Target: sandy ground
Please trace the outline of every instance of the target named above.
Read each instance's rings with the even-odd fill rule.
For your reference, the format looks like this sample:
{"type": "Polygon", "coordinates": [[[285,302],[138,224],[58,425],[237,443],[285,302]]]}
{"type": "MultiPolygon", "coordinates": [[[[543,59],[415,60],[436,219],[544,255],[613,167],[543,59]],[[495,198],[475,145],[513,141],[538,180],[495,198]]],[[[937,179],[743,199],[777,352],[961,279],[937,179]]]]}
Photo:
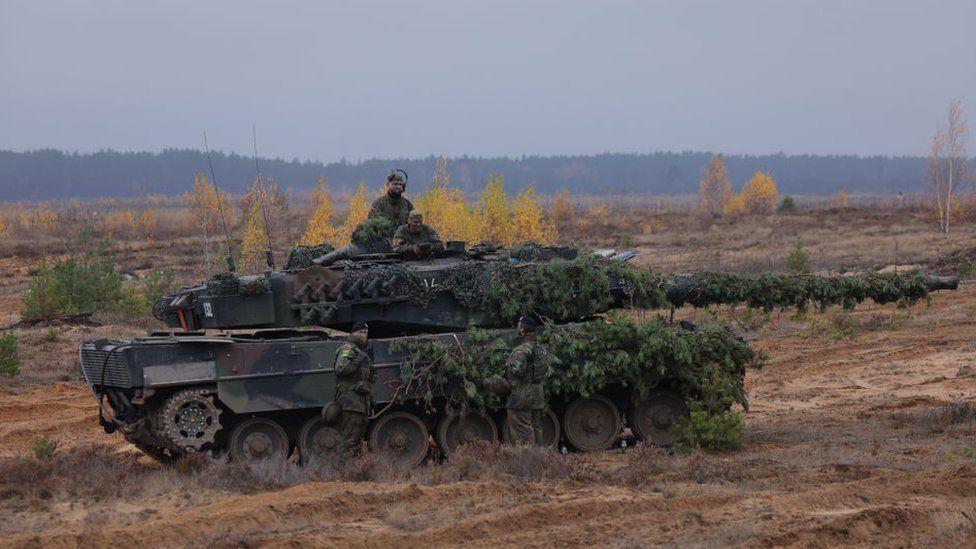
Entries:
{"type": "MultiPolygon", "coordinates": [[[[909,311],[866,304],[852,315],[859,328],[853,338],[836,340],[785,313],[775,314],[750,333],[750,341],[770,355],[768,366],[746,378],[752,405],[746,419],[746,446],[740,451],[720,456],[653,456],[643,463],[633,448],[582,456],[581,463],[592,472],[590,479],[529,481],[513,478],[441,483],[309,482],[281,489],[248,494],[210,488],[191,490],[170,475],[147,473],[149,488],[132,497],[80,498],[60,493],[39,501],[0,491],[0,544],[6,547],[131,545],[178,546],[323,546],[370,547],[648,545],[745,546],[971,546],[976,535],[976,420],[946,420],[946,411],[976,405],[976,286],[964,285],[959,292],[936,294],[930,307],[920,305],[909,311]]],[[[133,451],[118,435],[104,435],[96,424],[94,402],[83,386],[72,380],[61,383],[27,383],[0,390],[0,456],[29,455],[32,444],[42,435],[58,443],[58,452],[96,442],[114,444],[122,454],[133,451]]],[[[833,312],[818,320],[826,322],[840,313],[833,312]]]]}

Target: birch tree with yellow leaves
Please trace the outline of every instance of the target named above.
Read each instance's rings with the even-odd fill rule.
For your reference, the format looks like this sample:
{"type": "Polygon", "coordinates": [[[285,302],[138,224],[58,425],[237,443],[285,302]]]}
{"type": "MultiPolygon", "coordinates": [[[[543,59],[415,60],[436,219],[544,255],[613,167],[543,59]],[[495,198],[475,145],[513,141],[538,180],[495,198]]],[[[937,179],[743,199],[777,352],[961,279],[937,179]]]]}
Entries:
{"type": "Polygon", "coordinates": [[[444,240],[457,240],[474,243],[482,239],[479,217],[471,206],[464,201],[462,192],[458,188],[450,188],[450,177],[447,171],[447,161],[442,157],[437,159],[431,187],[422,193],[414,202],[416,208],[424,214],[424,222],[434,228],[444,240]]]}
{"type": "Polygon", "coordinates": [[[739,214],[767,214],[773,212],[778,196],[778,192],[775,182],[769,174],[757,171],[751,179],[747,181],[742,190],[727,203],[725,209],[726,213],[739,214]]]}
{"type": "Polygon", "coordinates": [[[365,183],[359,182],[357,192],[351,200],[349,204],[347,217],[343,223],[338,229],[336,237],[337,243],[344,244],[350,242],[352,233],[357,226],[363,221],[367,219],[369,208],[369,204],[367,201],[367,189],[365,183]]]}
{"type": "Polygon", "coordinates": [[[186,208],[186,222],[192,227],[199,227],[202,232],[204,257],[203,266],[204,272],[209,273],[213,265],[212,252],[213,245],[211,240],[222,230],[221,223],[221,215],[229,227],[237,221],[230,205],[233,197],[230,193],[217,190],[215,185],[202,173],[197,173],[194,179],[193,193],[184,193],[182,200],[186,208]]]}
{"type": "Polygon", "coordinates": [[[488,180],[480,195],[480,207],[478,213],[480,225],[480,240],[506,245],[510,245],[513,239],[510,225],[511,211],[504,189],[503,177],[499,175],[492,175],[488,180]]]}
{"type": "Polygon", "coordinates": [[[547,245],[555,244],[558,235],[554,223],[544,216],[539,197],[532,186],[529,186],[516,196],[511,205],[511,224],[509,245],[531,241],[547,245]]]}
{"type": "Polygon", "coordinates": [[[334,214],[334,207],[330,197],[324,175],[318,181],[312,193],[312,213],[305,230],[298,244],[305,246],[313,246],[325,243],[335,246],[340,244],[337,231],[332,224],[332,218],[334,214]]]}

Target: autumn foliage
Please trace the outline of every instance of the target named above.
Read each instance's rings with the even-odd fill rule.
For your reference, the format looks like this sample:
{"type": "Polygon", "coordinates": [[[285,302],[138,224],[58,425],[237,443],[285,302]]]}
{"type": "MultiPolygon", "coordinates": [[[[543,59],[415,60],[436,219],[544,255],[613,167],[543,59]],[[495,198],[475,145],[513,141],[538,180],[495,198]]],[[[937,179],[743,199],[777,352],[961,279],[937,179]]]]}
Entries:
{"type": "Polygon", "coordinates": [[[726,213],[737,214],[768,214],[774,210],[778,196],[776,184],[770,175],[762,172],[756,172],[754,176],[748,181],[740,192],[729,200],[725,207],[726,213]]]}
{"type": "Polygon", "coordinates": [[[334,214],[334,209],[324,177],[320,177],[312,194],[312,213],[304,233],[299,241],[299,245],[312,246],[327,243],[333,244],[338,242],[337,232],[332,223],[332,218],[334,214]]]}

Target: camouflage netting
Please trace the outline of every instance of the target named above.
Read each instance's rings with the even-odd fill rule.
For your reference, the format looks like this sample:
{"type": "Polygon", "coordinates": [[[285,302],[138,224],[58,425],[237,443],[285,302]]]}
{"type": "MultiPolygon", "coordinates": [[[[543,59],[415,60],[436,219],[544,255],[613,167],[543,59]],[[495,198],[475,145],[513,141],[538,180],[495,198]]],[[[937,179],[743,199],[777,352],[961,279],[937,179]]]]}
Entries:
{"type": "Polygon", "coordinates": [[[269,281],[264,275],[244,275],[242,276],[232,272],[223,272],[215,275],[208,279],[205,284],[210,295],[233,295],[238,294],[248,296],[258,295],[269,292],[271,290],[269,281]]]}
{"type": "Polygon", "coordinates": [[[238,293],[238,277],[236,273],[232,272],[221,272],[208,279],[205,284],[210,295],[232,295],[238,293]]]}
{"type": "MultiPolygon", "coordinates": [[[[689,399],[701,398],[705,385],[725,387],[733,401],[747,407],[743,384],[746,368],[762,368],[765,357],[728,329],[720,325],[697,327],[672,323],[659,318],[647,322],[637,323],[617,321],[548,326],[539,337],[552,353],[554,363],[546,384],[550,397],[596,394],[609,385],[622,385],[643,398],[663,382],[678,383],[676,389],[689,399]]],[[[472,329],[467,332],[464,345],[446,345],[434,339],[418,339],[403,343],[413,355],[411,363],[401,368],[401,380],[409,389],[406,393],[418,395],[430,406],[435,395],[446,392],[452,405],[464,409],[502,406],[501,399],[491,389],[491,377],[503,371],[504,362],[514,343],[511,331],[500,337],[497,331],[472,329]]]]}
{"type": "Polygon", "coordinates": [[[334,247],[327,243],[325,243],[315,246],[297,246],[290,249],[287,261],[284,270],[288,271],[293,270],[300,270],[313,266],[312,261],[316,258],[334,251],[334,247]]]}
{"type": "Polygon", "coordinates": [[[248,275],[239,277],[238,282],[239,294],[246,296],[254,296],[263,294],[271,291],[270,282],[264,275],[248,275]]]}

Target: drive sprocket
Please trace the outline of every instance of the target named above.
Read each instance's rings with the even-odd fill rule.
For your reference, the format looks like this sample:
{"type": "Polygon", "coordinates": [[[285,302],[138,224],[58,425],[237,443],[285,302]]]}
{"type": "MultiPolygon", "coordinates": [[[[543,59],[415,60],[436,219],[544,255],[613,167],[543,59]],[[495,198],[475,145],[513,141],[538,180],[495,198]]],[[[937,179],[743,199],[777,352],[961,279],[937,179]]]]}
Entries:
{"type": "Polygon", "coordinates": [[[161,433],[170,443],[174,449],[198,451],[205,445],[214,443],[216,434],[222,427],[219,421],[222,410],[215,403],[212,389],[202,388],[180,390],[169,397],[157,413],[158,423],[161,433]]]}

